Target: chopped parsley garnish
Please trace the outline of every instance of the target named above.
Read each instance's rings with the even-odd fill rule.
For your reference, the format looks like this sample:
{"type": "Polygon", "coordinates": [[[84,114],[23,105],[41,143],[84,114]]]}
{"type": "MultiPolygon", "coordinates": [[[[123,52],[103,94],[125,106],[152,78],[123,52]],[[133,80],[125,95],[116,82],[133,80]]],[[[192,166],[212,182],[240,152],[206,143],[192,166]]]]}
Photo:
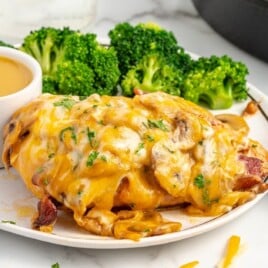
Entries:
{"type": "Polygon", "coordinates": [[[102,161],[107,162],[107,157],[105,155],[101,155],[100,158],[102,161]]]}
{"type": "Polygon", "coordinates": [[[148,119],[147,124],[148,127],[151,128],[156,128],[160,129],[164,131],[168,131],[168,129],[166,125],[164,123],[162,119],[160,120],[152,120],[148,119]]]}
{"type": "Polygon", "coordinates": [[[199,189],[203,189],[204,188],[206,183],[205,184],[205,179],[203,175],[201,174],[200,174],[196,177],[195,177],[194,181],[194,185],[198,187],[199,189]]]}
{"type": "Polygon", "coordinates": [[[53,158],[55,155],[55,153],[50,153],[48,156],[49,159],[53,158]]]}
{"type": "Polygon", "coordinates": [[[79,190],[77,193],[78,196],[81,196],[83,192],[83,190],[79,190]]]}
{"type": "Polygon", "coordinates": [[[153,142],[154,140],[154,138],[150,135],[146,135],[145,137],[149,142],[153,142]]]}
{"type": "Polygon", "coordinates": [[[49,183],[48,177],[47,179],[46,177],[43,181],[43,185],[47,186],[49,183]]]}
{"type": "Polygon", "coordinates": [[[96,133],[95,131],[92,131],[88,128],[87,127],[86,133],[90,144],[92,148],[98,147],[97,146],[98,144],[96,140],[95,141],[96,133]]]}
{"type": "Polygon", "coordinates": [[[169,153],[173,154],[177,151],[174,150],[171,150],[168,146],[164,145],[163,144],[163,148],[165,148],[169,153]]]}
{"type": "Polygon", "coordinates": [[[210,129],[208,127],[203,125],[202,123],[201,125],[201,129],[204,131],[208,131],[210,129]]]}
{"type": "Polygon", "coordinates": [[[95,160],[96,160],[99,154],[100,153],[96,151],[92,151],[89,155],[87,159],[86,165],[88,166],[88,167],[93,165],[95,160]]]}
{"type": "Polygon", "coordinates": [[[144,143],[139,143],[139,144],[136,150],[135,149],[135,154],[138,154],[144,147],[144,143]]]}
{"type": "Polygon", "coordinates": [[[1,223],[7,223],[12,224],[16,224],[16,222],[11,220],[1,220],[1,223]]]}
{"type": "Polygon", "coordinates": [[[202,190],[202,199],[204,204],[207,205],[211,205],[211,203],[216,202],[218,202],[218,199],[210,199],[209,195],[209,191],[208,186],[211,182],[211,181],[207,179],[201,174],[199,174],[194,180],[194,184],[197,188],[202,190]]]}
{"type": "Polygon", "coordinates": [[[64,136],[66,132],[70,131],[71,135],[71,138],[75,141],[73,142],[77,143],[77,138],[76,136],[74,127],[70,126],[68,127],[67,127],[61,130],[59,135],[60,139],[60,141],[63,141],[64,140],[64,136]]]}
{"type": "Polygon", "coordinates": [[[151,229],[147,228],[148,229],[144,229],[143,232],[147,232],[145,233],[151,232],[151,229]]]}
{"type": "Polygon", "coordinates": [[[79,100],[81,101],[85,100],[88,96],[79,96],[79,100]]]}
{"type": "Polygon", "coordinates": [[[206,205],[210,205],[211,203],[210,197],[209,196],[209,192],[207,188],[208,187],[205,187],[202,192],[202,199],[204,204],[206,205]]]}
{"type": "Polygon", "coordinates": [[[61,106],[69,110],[71,109],[76,102],[75,100],[68,98],[63,98],[63,99],[59,101],[54,103],[54,106],[61,106]]]}
{"type": "Polygon", "coordinates": [[[39,174],[43,172],[44,171],[44,167],[42,166],[38,168],[37,167],[36,173],[39,174]]]}

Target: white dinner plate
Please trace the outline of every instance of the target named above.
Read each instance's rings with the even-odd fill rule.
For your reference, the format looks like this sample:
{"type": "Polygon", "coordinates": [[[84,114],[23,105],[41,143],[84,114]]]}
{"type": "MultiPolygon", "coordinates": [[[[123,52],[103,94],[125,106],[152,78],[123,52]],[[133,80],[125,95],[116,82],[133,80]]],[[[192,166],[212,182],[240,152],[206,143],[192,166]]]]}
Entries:
{"type": "MultiPolygon", "coordinates": [[[[20,178],[13,169],[9,174],[4,170],[0,170],[0,229],[11,233],[30,238],[55,244],[73,247],[103,249],[114,248],[127,248],[144,247],[168,243],[192,237],[216,228],[233,220],[257,204],[265,194],[260,194],[253,200],[239,207],[224,215],[217,217],[191,217],[185,214],[180,209],[163,211],[164,217],[170,220],[182,222],[182,230],[178,232],[152,237],[144,238],[137,242],[125,239],[121,240],[93,235],[77,227],[75,223],[71,217],[61,212],[52,233],[45,233],[31,229],[31,219],[35,211],[38,200],[28,191],[20,178]]],[[[233,105],[232,109],[213,111],[216,113],[230,113],[241,114],[246,105],[251,98],[259,102],[260,109],[256,114],[246,117],[247,122],[251,128],[249,135],[260,142],[268,149],[268,141],[267,137],[268,129],[268,98],[261,92],[252,85],[248,83],[249,91],[249,98],[247,101],[233,105]]]]}

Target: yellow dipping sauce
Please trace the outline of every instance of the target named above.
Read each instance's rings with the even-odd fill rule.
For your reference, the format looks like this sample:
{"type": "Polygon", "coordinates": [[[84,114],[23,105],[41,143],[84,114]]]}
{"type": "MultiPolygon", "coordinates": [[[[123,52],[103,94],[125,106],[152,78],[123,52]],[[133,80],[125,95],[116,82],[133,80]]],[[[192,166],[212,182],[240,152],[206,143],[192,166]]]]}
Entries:
{"type": "Polygon", "coordinates": [[[19,62],[9,58],[0,56],[0,96],[4,96],[9,95],[18,91],[22,89],[28,85],[32,79],[32,74],[31,72],[26,66],[19,62]]]}

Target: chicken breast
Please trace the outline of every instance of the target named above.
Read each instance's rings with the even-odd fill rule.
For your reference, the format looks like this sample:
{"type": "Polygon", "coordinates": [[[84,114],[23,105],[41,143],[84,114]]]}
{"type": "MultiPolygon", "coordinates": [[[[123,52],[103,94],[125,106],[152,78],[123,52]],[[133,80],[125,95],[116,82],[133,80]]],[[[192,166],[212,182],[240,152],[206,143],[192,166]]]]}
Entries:
{"type": "Polygon", "coordinates": [[[50,231],[56,220],[58,208],[64,208],[71,212],[78,225],[95,234],[137,240],[142,237],[178,231],[181,227],[180,223],[166,221],[156,209],[183,205],[189,213],[203,215],[220,215],[252,199],[257,193],[267,190],[267,185],[263,182],[268,174],[268,153],[259,143],[248,138],[248,128],[244,120],[244,128],[234,128],[213,115],[208,111],[181,98],[158,92],[128,98],[120,96],[105,96],[93,95],[83,100],[76,97],[45,94],[18,110],[4,128],[4,148],[2,158],[7,168],[14,167],[19,173],[30,191],[40,199],[37,216],[33,220],[33,227],[41,230],[50,231]]]}

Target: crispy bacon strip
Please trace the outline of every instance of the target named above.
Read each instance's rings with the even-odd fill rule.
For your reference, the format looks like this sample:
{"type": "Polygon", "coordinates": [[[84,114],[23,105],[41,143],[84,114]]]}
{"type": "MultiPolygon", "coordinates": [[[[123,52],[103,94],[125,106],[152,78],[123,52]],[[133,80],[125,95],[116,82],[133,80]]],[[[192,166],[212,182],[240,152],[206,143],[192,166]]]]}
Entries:
{"type": "Polygon", "coordinates": [[[260,176],[264,175],[262,173],[262,165],[263,161],[255,157],[250,157],[245,155],[241,155],[240,154],[239,159],[245,162],[246,167],[248,174],[260,176]]]}
{"type": "Polygon", "coordinates": [[[57,210],[56,206],[48,196],[45,196],[38,204],[38,216],[34,219],[33,224],[33,228],[38,229],[43,226],[45,225],[46,226],[54,224],[57,218],[57,210]]]}
{"type": "Polygon", "coordinates": [[[245,174],[237,179],[235,184],[233,188],[233,190],[238,191],[252,191],[258,193],[266,191],[268,189],[268,185],[264,181],[267,175],[265,171],[263,169],[263,161],[255,157],[244,155],[240,155],[238,159],[242,161],[245,163],[247,174],[245,174]]]}

